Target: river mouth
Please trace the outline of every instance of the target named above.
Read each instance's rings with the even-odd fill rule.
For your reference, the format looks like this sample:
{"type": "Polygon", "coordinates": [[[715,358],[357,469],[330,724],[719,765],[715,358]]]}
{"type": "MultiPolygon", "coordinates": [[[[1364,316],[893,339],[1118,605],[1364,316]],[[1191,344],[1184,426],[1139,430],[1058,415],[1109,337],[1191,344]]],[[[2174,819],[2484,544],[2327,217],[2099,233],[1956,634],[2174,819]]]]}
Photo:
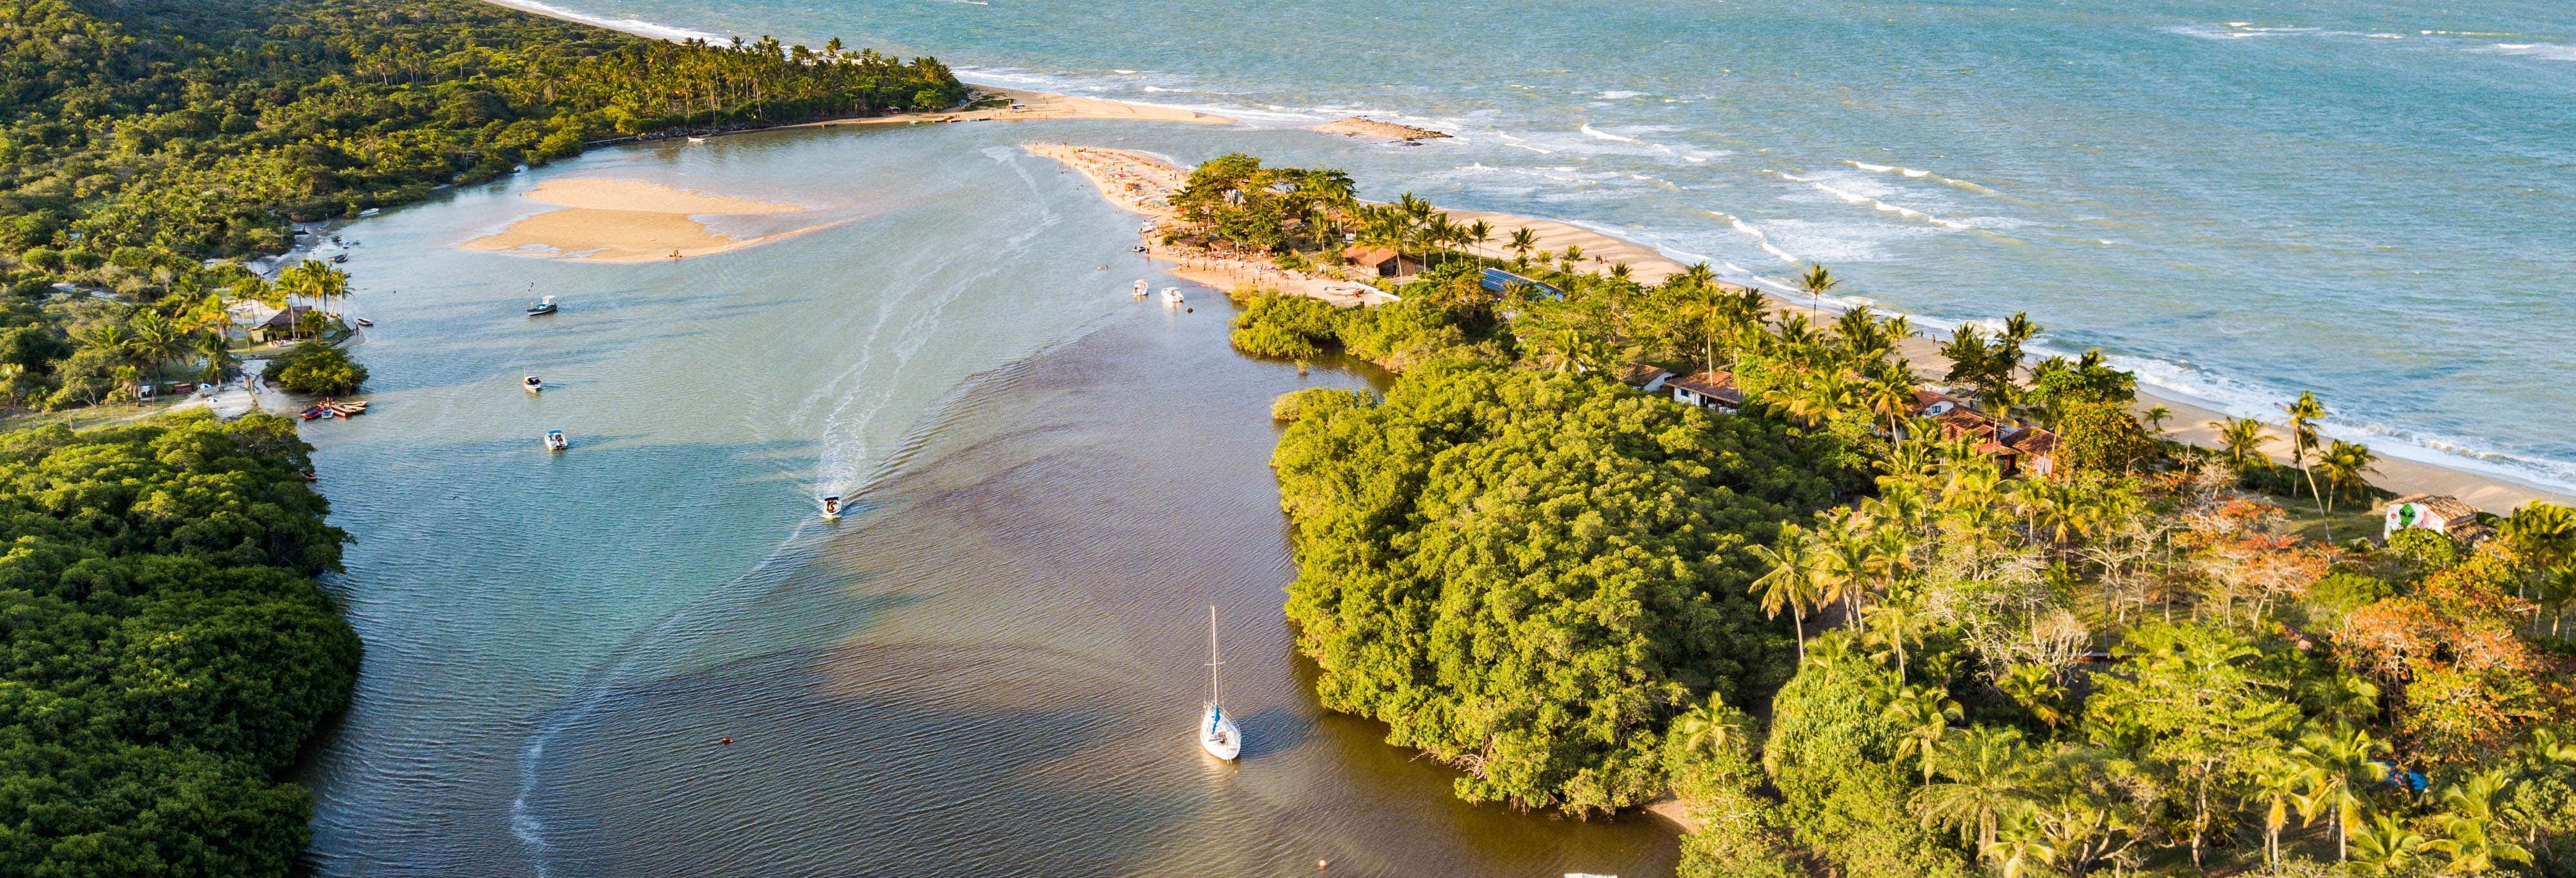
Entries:
{"type": "Polygon", "coordinates": [[[537,262],[453,247],[516,212],[511,184],[371,220],[357,298],[380,325],[368,344],[378,413],[310,430],[337,522],[359,536],[338,587],[370,649],[355,707],[306,775],[318,793],[314,865],[332,875],[1313,874],[1448,874],[1669,873],[1674,832],[1647,816],[1579,822],[1456,801],[1451,771],[1384,744],[1382,725],[1321,711],[1279,611],[1291,566],[1271,473],[1271,399],[1301,387],[1366,385],[1358,371],[1247,360],[1226,347],[1222,297],[1197,289],[1189,309],[1130,299],[1135,277],[1176,285],[1126,252],[1135,222],[1015,143],[1065,134],[1031,125],[730,136],[723,151],[652,147],[606,152],[541,173],[619,175],[844,206],[849,221],[806,237],[702,260],[628,267],[537,262]],[[1221,615],[1227,704],[1247,735],[1240,763],[1214,763],[1190,736],[1206,686],[1204,624],[1211,604],[1221,615]],[[536,321],[515,312],[528,282],[564,296],[564,314],[536,321]],[[833,491],[859,502],[837,525],[814,519],[811,497],[833,491]],[[551,426],[573,433],[572,451],[547,456],[534,437],[551,426]],[[532,397],[513,385],[531,371],[560,388],[532,397]]]}

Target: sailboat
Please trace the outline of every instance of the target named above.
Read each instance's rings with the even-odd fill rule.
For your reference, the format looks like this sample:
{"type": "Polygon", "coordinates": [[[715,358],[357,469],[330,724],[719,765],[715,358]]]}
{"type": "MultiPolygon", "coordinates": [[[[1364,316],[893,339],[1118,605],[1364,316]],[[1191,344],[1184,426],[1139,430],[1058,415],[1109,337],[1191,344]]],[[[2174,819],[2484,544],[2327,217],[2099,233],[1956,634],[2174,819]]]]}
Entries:
{"type": "Polygon", "coordinates": [[[1216,627],[1216,608],[1210,605],[1210,645],[1211,695],[1198,730],[1199,743],[1209,753],[1220,759],[1232,761],[1238,757],[1241,743],[1241,733],[1234,721],[1223,713],[1221,706],[1221,691],[1218,668],[1223,663],[1218,654],[1216,627]]]}

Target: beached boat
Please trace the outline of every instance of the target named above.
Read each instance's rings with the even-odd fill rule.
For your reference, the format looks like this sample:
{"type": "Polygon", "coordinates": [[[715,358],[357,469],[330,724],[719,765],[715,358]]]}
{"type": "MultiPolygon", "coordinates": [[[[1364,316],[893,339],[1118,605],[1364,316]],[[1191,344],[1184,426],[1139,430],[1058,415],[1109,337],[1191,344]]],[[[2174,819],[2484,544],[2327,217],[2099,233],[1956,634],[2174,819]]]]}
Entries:
{"type": "Polygon", "coordinates": [[[304,420],[310,420],[354,417],[366,413],[368,405],[365,401],[353,401],[343,402],[326,399],[300,411],[299,416],[304,420]]]}
{"type": "Polygon", "coordinates": [[[837,495],[825,496],[821,501],[822,517],[827,520],[837,520],[841,513],[841,497],[837,495]]]}
{"type": "Polygon", "coordinates": [[[1208,753],[1224,760],[1234,760],[1240,755],[1241,733],[1234,721],[1223,713],[1221,705],[1221,688],[1218,669],[1222,662],[1218,652],[1216,625],[1216,608],[1210,605],[1210,644],[1211,694],[1205,708],[1198,732],[1199,742],[1208,753]]]}
{"type": "Polygon", "coordinates": [[[562,430],[550,430],[545,434],[544,441],[545,447],[549,450],[558,452],[566,450],[569,445],[568,439],[562,430]]]}
{"type": "Polygon", "coordinates": [[[1132,289],[1133,298],[1140,300],[1147,298],[1150,292],[1148,282],[1143,279],[1139,279],[1134,282],[1132,289]]]}
{"type": "Polygon", "coordinates": [[[371,217],[377,215],[381,212],[380,208],[371,207],[361,211],[358,215],[361,217],[371,217]]]}
{"type": "Polygon", "coordinates": [[[547,315],[557,313],[558,307],[555,296],[549,295],[540,298],[527,308],[525,313],[531,316],[547,315]]]}
{"type": "Polygon", "coordinates": [[[530,393],[537,393],[542,391],[543,387],[542,379],[538,376],[534,375],[528,375],[523,380],[522,385],[525,390],[530,393]]]}
{"type": "Polygon", "coordinates": [[[1185,297],[1181,289],[1177,287],[1167,287],[1162,292],[1163,301],[1167,304],[1180,304],[1185,301],[1185,297]]]}
{"type": "Polygon", "coordinates": [[[694,144],[701,144],[706,142],[706,138],[699,136],[690,136],[686,138],[688,142],[694,144]]]}

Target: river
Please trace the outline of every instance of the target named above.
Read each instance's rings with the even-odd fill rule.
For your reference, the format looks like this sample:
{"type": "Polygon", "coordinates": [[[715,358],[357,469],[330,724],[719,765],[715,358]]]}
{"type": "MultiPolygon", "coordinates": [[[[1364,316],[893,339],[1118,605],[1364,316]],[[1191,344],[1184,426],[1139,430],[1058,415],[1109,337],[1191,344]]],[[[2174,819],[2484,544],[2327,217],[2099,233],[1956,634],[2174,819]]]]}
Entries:
{"type": "Polygon", "coordinates": [[[1299,387],[1365,385],[1359,372],[1251,361],[1226,349],[1222,297],[1197,288],[1189,311],[1129,299],[1134,278],[1173,284],[1126,252],[1136,219],[1015,144],[1041,137],[1212,150],[1206,135],[1100,122],[783,131],[604,151],[351,225],[354,312],[377,321],[360,352],[374,375],[369,416],[308,426],[335,523],[357,536],[333,584],[368,647],[354,706],[303,775],[319,797],[312,859],[321,874],[345,876],[1211,875],[1341,875],[1669,873],[1674,831],[1646,816],[1581,822],[1457,802],[1450,771],[1383,744],[1383,726],[1319,710],[1279,609],[1292,570],[1269,469],[1271,399],[1299,387]],[[672,263],[608,266],[465,252],[454,245],[544,208],[513,194],[553,176],[613,176],[819,207],[840,224],[765,247],[672,263]],[[1240,764],[1213,763],[1194,748],[1209,605],[1222,616],[1227,698],[1249,741],[1240,764]],[[829,492],[858,498],[842,522],[817,521],[812,498],[829,492]],[[562,314],[529,319],[519,309],[532,292],[561,296],[562,314]],[[566,429],[573,449],[550,456],[537,441],[545,429],[566,429]],[[548,381],[541,396],[515,388],[525,373],[548,381]]]}

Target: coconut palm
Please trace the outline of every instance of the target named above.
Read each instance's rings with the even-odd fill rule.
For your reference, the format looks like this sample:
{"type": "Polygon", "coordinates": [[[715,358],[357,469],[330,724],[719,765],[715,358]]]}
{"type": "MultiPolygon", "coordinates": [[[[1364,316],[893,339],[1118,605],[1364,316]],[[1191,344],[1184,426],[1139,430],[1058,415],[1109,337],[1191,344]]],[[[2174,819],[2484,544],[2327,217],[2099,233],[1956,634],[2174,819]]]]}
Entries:
{"type": "Polygon", "coordinates": [[[2021,878],[2026,875],[2045,874],[2049,865],[2055,861],[2057,852],[2044,833],[2029,816],[2026,810],[2017,810],[2007,815],[1995,841],[1980,845],[1979,854],[1989,860],[2002,878],[2021,878]]]}
{"type": "Polygon", "coordinates": [[[1810,269],[1798,278],[1799,288],[1811,294],[1811,310],[1820,313],[1821,295],[1841,282],[1836,278],[1822,265],[1811,263],[1810,269]]]}
{"type": "Polygon", "coordinates": [[[2251,465],[2264,460],[2260,447],[2270,439],[2264,432],[2264,424],[2257,419],[2231,417],[2208,423],[2216,431],[2225,456],[2233,467],[2241,471],[2251,465]]]}
{"type": "Polygon", "coordinates": [[[2302,793],[2298,805],[2304,825],[2312,825],[2319,816],[2331,814],[2336,823],[2339,861],[2349,860],[2349,838],[2368,802],[2362,795],[2367,785],[2384,776],[2387,769],[2373,758],[2388,749],[2387,744],[2372,737],[2366,730],[2346,727],[2330,731],[2312,732],[2290,750],[2290,756],[2302,765],[2302,793]]]}
{"type": "Polygon", "coordinates": [[[174,322],[154,311],[142,310],[127,319],[131,336],[126,346],[131,361],[138,370],[148,372],[158,379],[164,363],[190,351],[189,335],[174,322]]]}
{"type": "Polygon", "coordinates": [[[1971,725],[1958,733],[1945,736],[1940,745],[1936,772],[1943,781],[1924,785],[1912,794],[1909,805],[1925,828],[1955,827],[1963,840],[1973,840],[1981,852],[1995,843],[2001,817],[2027,800],[2027,783],[2033,764],[2019,730],[2006,726],[1971,725]]]}
{"type": "Polygon", "coordinates": [[[2314,473],[2307,468],[2306,459],[2308,452],[2316,448],[2319,440],[2315,424],[2329,413],[2311,392],[2303,391],[2296,401],[2283,407],[2292,442],[2292,463],[2306,473],[2312,494],[2316,491],[2314,473]]]}
{"type": "Polygon", "coordinates": [[[2324,500],[2326,510],[2330,515],[2336,497],[2355,489],[2368,486],[2363,475],[2375,472],[2376,455],[2365,446],[2336,439],[2329,448],[2319,455],[2315,469],[2325,474],[2327,490],[2324,500]]]}
{"type": "MultiPolygon", "coordinates": [[[[1893,657],[1898,678],[1902,680],[1908,669],[1907,646],[1919,637],[1927,622],[1925,610],[1914,589],[1900,584],[1890,587],[1882,599],[1864,612],[1862,637],[1865,643],[1883,649],[1893,657]]],[[[1882,565],[1892,566],[1902,553],[1890,551],[1884,553],[1882,565]]],[[[1882,535],[1877,538],[1884,544],[1886,537],[1882,535]]]]}
{"type": "Polygon", "coordinates": [[[1525,227],[1515,230],[1509,237],[1507,246],[1515,255],[1514,262],[1516,268],[1526,270],[1529,264],[1532,251],[1537,250],[1535,234],[1529,229],[1525,227]]]}
{"type": "Polygon", "coordinates": [[[1753,545],[1747,549],[1767,571],[1752,583],[1751,591],[1759,596],[1762,608],[1773,620],[1784,610],[1792,612],[1800,664],[1806,656],[1803,634],[1803,616],[1822,602],[1817,579],[1820,566],[1812,536],[1805,530],[1793,524],[1783,525],[1772,546],[1753,545]]]}
{"type": "Polygon", "coordinates": [[[1675,717],[1670,731],[1685,753],[1716,753],[1741,740],[1750,719],[1744,712],[1727,705],[1717,693],[1711,692],[1707,700],[1698,706],[1675,717]]]}
{"type": "Polygon", "coordinates": [[[2159,404],[2151,407],[2142,414],[2142,418],[2148,422],[2153,430],[2159,434],[2164,433],[2163,423],[2173,416],[2173,412],[2167,407],[2159,404]]]}
{"type": "Polygon", "coordinates": [[[1901,760],[1912,754],[1919,759],[1923,785],[1931,785],[1938,748],[1949,728],[1949,724],[1964,717],[1960,706],[1945,689],[1937,686],[1905,686],[1898,691],[1881,714],[1900,729],[1894,758],[1901,760]]]}
{"type": "Polygon", "coordinates": [[[1863,595],[1888,569],[1886,544],[1851,515],[1843,514],[1829,518],[1820,534],[1818,577],[1822,601],[1844,603],[1846,625],[1856,628],[1860,622],[1860,602],[1863,595]]]}
{"type": "Polygon", "coordinates": [[[202,333],[197,335],[198,351],[205,360],[198,379],[203,383],[220,384],[240,361],[232,354],[227,339],[220,333],[202,333]]]}

